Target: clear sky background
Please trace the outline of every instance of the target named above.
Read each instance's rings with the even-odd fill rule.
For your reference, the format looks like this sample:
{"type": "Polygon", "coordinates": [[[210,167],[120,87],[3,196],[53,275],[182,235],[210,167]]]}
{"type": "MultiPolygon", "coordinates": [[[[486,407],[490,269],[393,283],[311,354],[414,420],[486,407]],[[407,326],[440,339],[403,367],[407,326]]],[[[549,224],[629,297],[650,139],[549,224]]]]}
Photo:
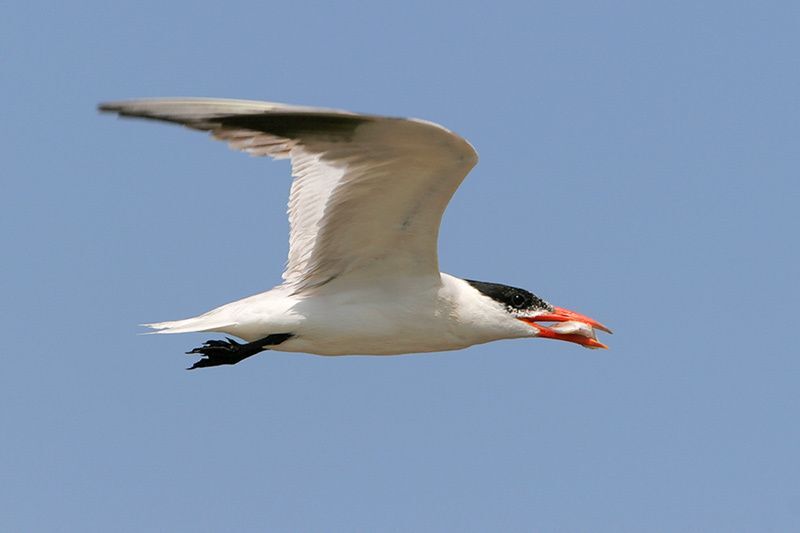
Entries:
{"type": "Polygon", "coordinates": [[[0,531],[790,531],[800,525],[800,357],[797,334],[800,131],[800,14],[797,2],[550,2],[11,2],[0,17],[2,232],[0,414],[0,531]],[[214,335],[137,336],[142,322],[184,318],[277,284],[287,252],[288,163],[246,157],[185,128],[99,116],[94,109],[99,101],[147,96],[208,96],[263,99],[429,119],[461,133],[476,146],[482,158],[447,210],[441,235],[440,266],[455,275],[525,287],[554,303],[593,316],[615,329],[606,352],[545,340],[506,341],[443,354],[374,358],[265,353],[236,366],[188,372],[186,351],[214,335]]]}

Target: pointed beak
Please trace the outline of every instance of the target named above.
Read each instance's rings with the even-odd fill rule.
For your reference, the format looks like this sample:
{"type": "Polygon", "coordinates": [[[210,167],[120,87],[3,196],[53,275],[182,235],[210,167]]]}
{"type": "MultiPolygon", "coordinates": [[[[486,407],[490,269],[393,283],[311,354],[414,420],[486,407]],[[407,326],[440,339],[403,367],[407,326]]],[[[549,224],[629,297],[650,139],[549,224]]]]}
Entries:
{"type": "Polygon", "coordinates": [[[540,315],[533,317],[534,320],[540,322],[561,322],[574,321],[586,324],[594,328],[608,333],[613,334],[611,330],[597,321],[579,313],[562,308],[555,307],[553,312],[540,315]]]}
{"type": "Polygon", "coordinates": [[[601,349],[607,349],[607,345],[597,341],[595,329],[609,333],[613,333],[610,329],[597,321],[586,316],[563,308],[555,307],[553,312],[530,317],[518,318],[539,330],[538,336],[576,343],[588,348],[601,349]],[[560,324],[550,327],[539,324],[539,322],[556,322],[560,324]]]}

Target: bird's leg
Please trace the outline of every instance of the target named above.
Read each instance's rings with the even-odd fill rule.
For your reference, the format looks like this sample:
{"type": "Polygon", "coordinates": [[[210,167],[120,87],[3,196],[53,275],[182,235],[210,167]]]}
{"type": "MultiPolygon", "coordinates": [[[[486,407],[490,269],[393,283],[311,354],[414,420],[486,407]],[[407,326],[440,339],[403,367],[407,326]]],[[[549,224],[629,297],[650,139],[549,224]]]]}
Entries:
{"type": "Polygon", "coordinates": [[[278,345],[294,335],[290,333],[273,334],[249,343],[242,344],[228,337],[226,341],[220,340],[208,340],[200,347],[190,350],[187,354],[199,354],[203,357],[193,365],[189,370],[197,368],[225,365],[233,365],[245,359],[262,351],[268,350],[270,346],[278,345]]]}

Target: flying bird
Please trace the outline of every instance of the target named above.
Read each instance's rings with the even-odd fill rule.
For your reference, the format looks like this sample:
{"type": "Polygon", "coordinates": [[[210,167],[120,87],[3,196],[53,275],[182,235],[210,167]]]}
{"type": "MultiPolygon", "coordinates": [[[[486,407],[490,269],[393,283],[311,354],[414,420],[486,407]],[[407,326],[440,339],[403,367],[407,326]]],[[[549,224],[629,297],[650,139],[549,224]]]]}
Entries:
{"type": "Polygon", "coordinates": [[[178,124],[209,134],[248,154],[291,160],[292,179],[288,210],[290,226],[288,259],[281,284],[270,290],[222,306],[190,319],[144,324],[158,333],[217,332],[243,339],[210,340],[187,353],[201,356],[191,369],[233,364],[267,349],[323,355],[386,355],[453,350],[502,339],[539,337],[567,341],[589,348],[607,348],[597,340],[595,330],[610,331],[594,319],[553,305],[526,290],[496,283],[463,279],[439,271],[437,245],[440,222],[449,200],[478,159],[476,152],[465,139],[439,125],[424,120],[360,114],[345,111],[247,100],[167,98],[102,103],[99,111],[178,124]]]}

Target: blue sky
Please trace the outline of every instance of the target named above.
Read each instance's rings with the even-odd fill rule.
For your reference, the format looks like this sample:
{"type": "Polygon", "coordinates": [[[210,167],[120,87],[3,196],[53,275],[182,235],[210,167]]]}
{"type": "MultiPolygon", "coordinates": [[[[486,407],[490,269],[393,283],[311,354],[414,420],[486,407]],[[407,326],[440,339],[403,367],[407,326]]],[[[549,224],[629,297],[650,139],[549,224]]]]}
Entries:
{"type": "Polygon", "coordinates": [[[800,362],[796,341],[800,110],[800,9],[792,2],[425,2],[381,3],[142,2],[30,2],[8,5],[0,22],[3,186],[0,330],[5,341],[0,378],[0,530],[16,531],[788,531],[800,522],[799,398],[800,362]],[[525,287],[553,303],[591,315],[616,330],[603,353],[543,340],[501,342],[443,354],[380,358],[328,358],[270,352],[235,366],[186,373],[187,351],[209,336],[138,337],[138,323],[190,316],[278,283],[287,248],[288,164],[247,157],[181,128],[96,115],[98,101],[147,96],[209,96],[263,99],[433,120],[469,138],[482,160],[455,196],[442,225],[440,263],[450,274],[525,287]]]}

